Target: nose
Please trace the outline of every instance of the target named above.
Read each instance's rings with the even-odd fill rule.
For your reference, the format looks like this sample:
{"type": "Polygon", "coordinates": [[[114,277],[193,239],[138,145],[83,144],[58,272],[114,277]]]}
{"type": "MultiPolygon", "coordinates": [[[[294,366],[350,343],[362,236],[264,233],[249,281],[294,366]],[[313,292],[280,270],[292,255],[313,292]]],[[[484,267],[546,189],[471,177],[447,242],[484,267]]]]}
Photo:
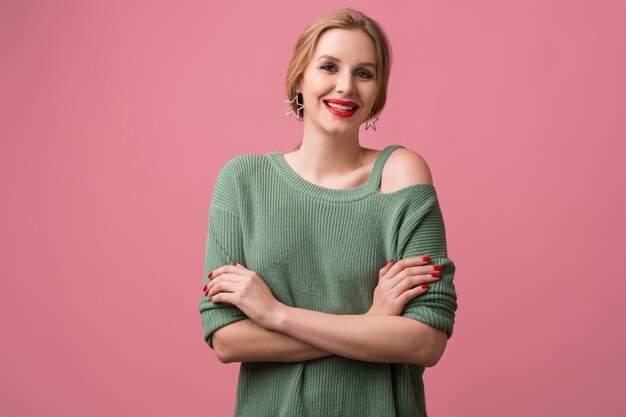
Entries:
{"type": "Polygon", "coordinates": [[[343,72],[345,73],[337,74],[336,91],[340,92],[346,95],[352,94],[354,87],[354,81],[352,77],[352,74],[343,72]]]}

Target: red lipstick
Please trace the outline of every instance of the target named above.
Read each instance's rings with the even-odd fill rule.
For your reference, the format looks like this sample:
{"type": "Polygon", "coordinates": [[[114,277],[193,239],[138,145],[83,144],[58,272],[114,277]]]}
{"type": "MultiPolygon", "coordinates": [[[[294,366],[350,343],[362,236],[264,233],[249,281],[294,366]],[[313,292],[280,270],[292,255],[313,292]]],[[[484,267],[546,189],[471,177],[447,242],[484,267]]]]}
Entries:
{"type": "Polygon", "coordinates": [[[340,117],[349,117],[356,113],[359,107],[355,102],[351,101],[346,101],[338,99],[324,99],[325,107],[333,114],[340,117]],[[329,102],[335,104],[348,107],[354,107],[350,110],[345,110],[334,108],[328,105],[329,102]]]}
{"type": "Polygon", "coordinates": [[[338,99],[326,99],[323,101],[326,101],[337,104],[347,106],[351,106],[351,107],[355,106],[358,107],[357,103],[356,103],[352,101],[346,101],[338,99]]]}

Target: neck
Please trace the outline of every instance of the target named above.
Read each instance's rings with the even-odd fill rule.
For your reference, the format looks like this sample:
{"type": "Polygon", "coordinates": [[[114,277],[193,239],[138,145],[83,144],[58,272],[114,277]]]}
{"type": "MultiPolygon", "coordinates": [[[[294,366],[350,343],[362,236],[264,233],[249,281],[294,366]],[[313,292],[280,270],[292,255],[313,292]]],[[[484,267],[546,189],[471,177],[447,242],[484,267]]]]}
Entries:
{"type": "Polygon", "coordinates": [[[330,183],[342,177],[349,175],[365,165],[365,150],[358,142],[358,138],[355,140],[350,140],[344,137],[338,140],[335,137],[332,141],[327,137],[318,138],[304,137],[301,145],[299,149],[291,153],[291,160],[293,168],[305,178],[309,178],[312,182],[321,183],[330,183]]]}

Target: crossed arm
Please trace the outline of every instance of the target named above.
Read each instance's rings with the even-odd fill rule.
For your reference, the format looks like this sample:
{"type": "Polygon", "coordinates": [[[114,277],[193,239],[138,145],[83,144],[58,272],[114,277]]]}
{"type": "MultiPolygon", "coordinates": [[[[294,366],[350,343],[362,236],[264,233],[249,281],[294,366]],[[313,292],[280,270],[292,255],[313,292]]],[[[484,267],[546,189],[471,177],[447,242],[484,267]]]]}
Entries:
{"type": "MultiPolygon", "coordinates": [[[[409,317],[366,314],[358,315],[335,315],[293,307],[286,307],[274,325],[267,329],[246,318],[219,328],[212,336],[215,352],[221,362],[288,361],[302,361],[334,355],[366,361],[392,363],[411,363],[427,366],[434,366],[442,356],[447,343],[447,333],[409,317]]],[[[419,223],[423,229],[428,231],[428,239],[420,239],[416,230],[413,237],[407,244],[403,256],[431,253],[445,253],[445,234],[438,204],[432,206],[429,217],[424,213],[424,219],[419,223]]],[[[430,171],[420,156],[400,150],[393,153],[404,159],[404,163],[398,162],[398,182],[391,188],[398,189],[414,184],[432,184],[430,171]]],[[[241,242],[233,238],[230,242],[233,250],[220,252],[216,243],[208,246],[214,253],[205,264],[205,273],[215,266],[225,264],[237,259],[244,259],[241,242]]],[[[216,210],[212,211],[215,220],[209,223],[223,228],[216,236],[238,236],[235,209],[225,210],[216,205],[216,210]]],[[[221,185],[229,183],[235,164],[231,164],[218,179],[215,193],[223,204],[233,192],[234,187],[221,185]]],[[[445,297],[449,316],[457,306],[451,299],[454,294],[450,280],[448,288],[440,293],[445,297]]]]}
{"type": "Polygon", "coordinates": [[[444,332],[420,322],[406,317],[368,314],[356,315],[335,315],[293,307],[286,306],[277,318],[273,329],[267,329],[258,325],[250,319],[244,319],[218,329],[212,336],[216,354],[221,362],[277,361],[286,362],[315,359],[334,354],[340,356],[365,361],[391,363],[412,363],[429,367],[435,365],[442,356],[446,346],[447,338],[444,332]]]}

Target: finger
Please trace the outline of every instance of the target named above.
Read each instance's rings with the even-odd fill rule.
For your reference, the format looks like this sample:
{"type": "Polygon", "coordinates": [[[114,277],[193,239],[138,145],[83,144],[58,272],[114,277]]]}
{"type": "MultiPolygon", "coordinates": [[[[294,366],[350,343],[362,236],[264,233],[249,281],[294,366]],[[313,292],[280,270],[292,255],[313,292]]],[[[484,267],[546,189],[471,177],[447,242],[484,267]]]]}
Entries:
{"type": "Polygon", "coordinates": [[[384,267],[379,270],[379,278],[380,278],[386,274],[393,265],[394,263],[394,259],[390,259],[385,265],[384,267]]]}
{"type": "Polygon", "coordinates": [[[237,290],[239,283],[231,281],[225,281],[221,280],[223,281],[218,282],[210,288],[205,292],[205,296],[210,297],[221,292],[231,292],[237,290]]]}
{"type": "Polygon", "coordinates": [[[235,305],[234,298],[233,299],[234,295],[233,293],[224,292],[220,292],[220,293],[213,295],[210,299],[210,301],[214,303],[223,302],[229,303],[233,305],[235,305]]]}
{"type": "Polygon", "coordinates": [[[424,274],[422,275],[414,275],[406,278],[400,281],[397,285],[392,288],[391,294],[397,297],[402,293],[412,288],[422,286],[420,285],[428,284],[439,279],[438,277],[434,277],[429,274],[424,274]]]}
{"type": "Polygon", "coordinates": [[[233,272],[237,270],[239,266],[233,265],[228,264],[223,266],[222,266],[212,271],[208,274],[208,279],[213,279],[219,275],[225,272],[233,272]]]}
{"type": "Polygon", "coordinates": [[[222,280],[218,282],[211,288],[206,292],[206,296],[210,297],[217,293],[224,292],[232,292],[236,291],[239,287],[239,283],[237,282],[222,280]]]}
{"type": "Polygon", "coordinates": [[[235,274],[229,273],[222,273],[217,277],[213,279],[207,284],[203,290],[206,293],[217,284],[217,283],[222,281],[239,282],[240,280],[239,276],[235,274]]]}
{"type": "Polygon", "coordinates": [[[410,300],[424,293],[428,290],[429,286],[428,284],[424,284],[418,286],[413,289],[406,291],[402,294],[398,298],[401,302],[405,304],[410,300]]]}
{"type": "Polygon", "coordinates": [[[413,257],[405,259],[398,260],[390,269],[386,274],[385,278],[392,278],[401,271],[406,268],[418,265],[425,265],[430,262],[430,257],[426,256],[416,256],[418,257],[413,257]]]}
{"type": "Polygon", "coordinates": [[[422,266],[417,266],[405,268],[404,272],[407,273],[407,276],[412,275],[425,275],[440,276],[440,270],[442,269],[437,269],[438,266],[428,265],[422,266]]]}

